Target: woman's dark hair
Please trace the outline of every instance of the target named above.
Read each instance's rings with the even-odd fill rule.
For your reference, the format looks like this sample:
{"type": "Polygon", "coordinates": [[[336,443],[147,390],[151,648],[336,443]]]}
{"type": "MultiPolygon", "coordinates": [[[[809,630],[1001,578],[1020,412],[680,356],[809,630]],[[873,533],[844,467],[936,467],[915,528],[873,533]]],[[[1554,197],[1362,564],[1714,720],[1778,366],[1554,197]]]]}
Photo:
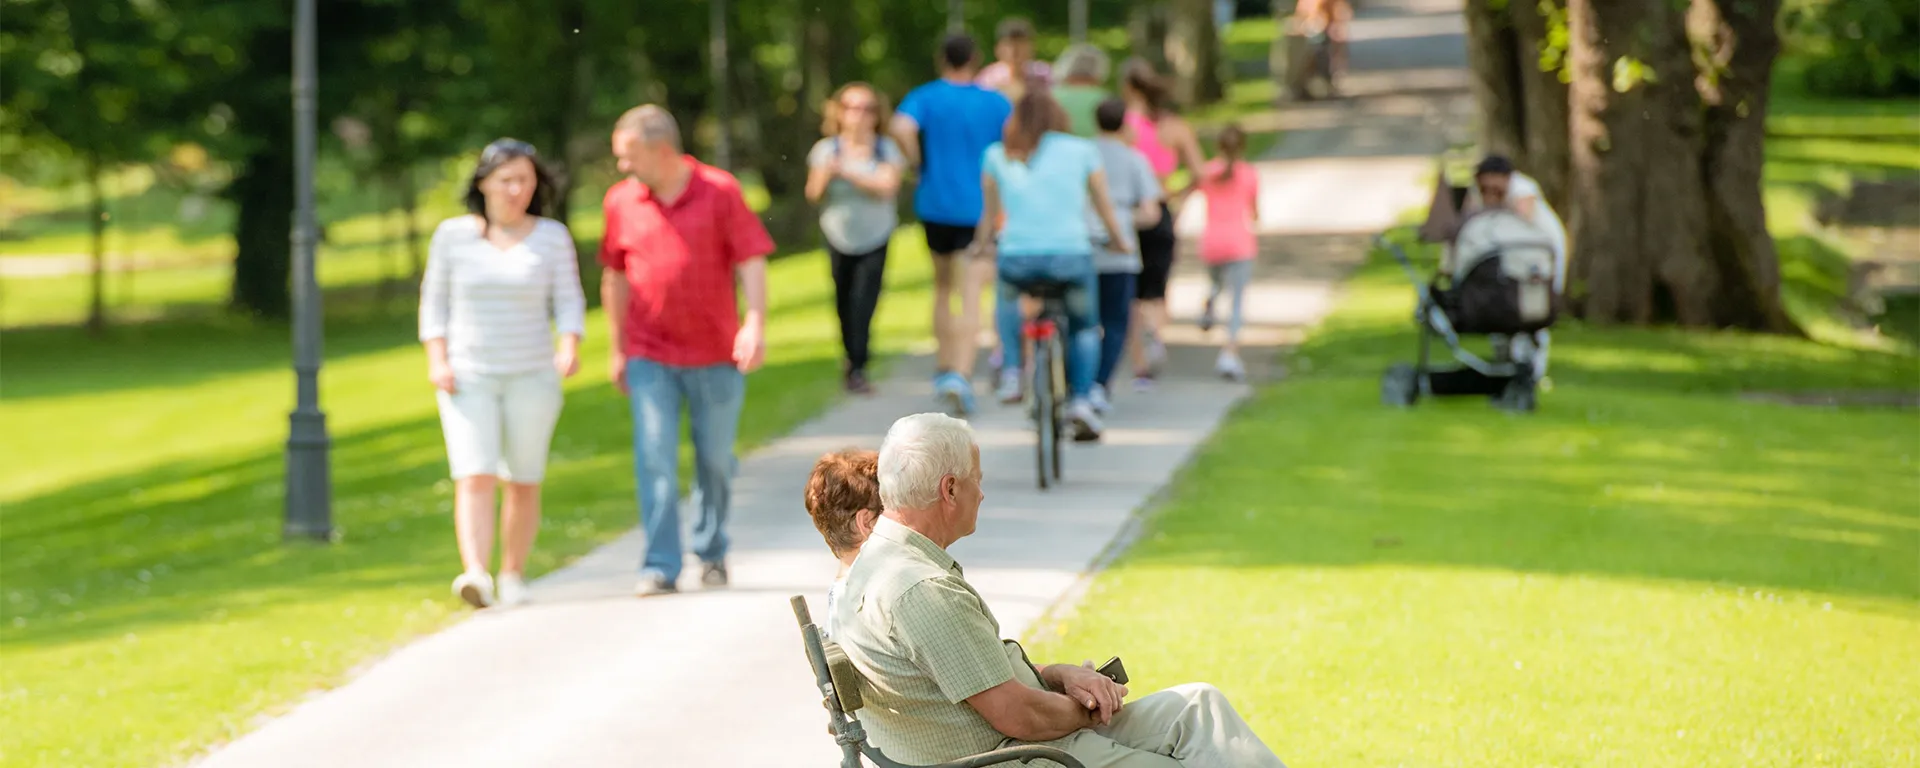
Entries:
{"type": "Polygon", "coordinates": [[[1068,132],[1072,123],[1064,109],[1043,85],[1034,85],[1019,100],[1005,126],[1003,134],[1003,149],[1010,160],[1028,161],[1046,132],[1068,132]]]}
{"type": "Polygon", "coordinates": [[[491,223],[487,216],[484,195],[480,188],[482,181],[512,160],[525,157],[533,166],[536,179],[535,189],[526,213],[542,217],[556,194],[557,187],[551,174],[542,162],[533,146],[525,142],[509,138],[503,138],[490,143],[483,149],[464,198],[467,210],[483,220],[482,235],[487,234],[491,223]]]}
{"type": "Polygon", "coordinates": [[[1122,81],[1125,85],[1142,95],[1148,106],[1148,117],[1158,119],[1177,110],[1169,88],[1165,81],[1148,61],[1142,58],[1135,57],[1128,60],[1123,67],[1122,81]]]}
{"type": "Polygon", "coordinates": [[[1217,145],[1224,163],[1224,169],[1217,178],[1222,181],[1233,179],[1235,167],[1242,159],[1245,151],[1246,136],[1243,130],[1233,123],[1222,128],[1217,138],[1217,145]]]}
{"type": "Polygon", "coordinates": [[[1504,156],[1495,154],[1486,156],[1477,166],[1475,172],[1476,177],[1489,174],[1500,175],[1510,175],[1515,172],[1515,168],[1511,160],[1504,156]]]}

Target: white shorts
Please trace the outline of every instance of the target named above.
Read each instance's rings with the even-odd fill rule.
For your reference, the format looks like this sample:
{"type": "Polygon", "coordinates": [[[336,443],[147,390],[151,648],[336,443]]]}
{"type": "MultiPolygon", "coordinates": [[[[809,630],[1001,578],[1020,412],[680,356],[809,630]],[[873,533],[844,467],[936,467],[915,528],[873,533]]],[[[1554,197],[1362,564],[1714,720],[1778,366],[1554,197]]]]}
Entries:
{"type": "Polygon", "coordinates": [[[478,475],[494,475],[510,482],[531,484],[543,481],[551,437],[563,405],[560,374],[550,367],[524,373],[500,374],[456,373],[455,393],[436,392],[452,477],[456,479],[478,475]]]}

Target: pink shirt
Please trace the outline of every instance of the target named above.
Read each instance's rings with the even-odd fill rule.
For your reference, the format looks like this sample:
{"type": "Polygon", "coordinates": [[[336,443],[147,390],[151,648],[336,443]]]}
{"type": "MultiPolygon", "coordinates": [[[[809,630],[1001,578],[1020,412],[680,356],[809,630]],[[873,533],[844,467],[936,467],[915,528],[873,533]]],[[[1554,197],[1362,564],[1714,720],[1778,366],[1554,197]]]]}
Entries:
{"type": "Polygon", "coordinates": [[[1178,160],[1173,150],[1160,141],[1156,122],[1148,116],[1136,111],[1129,110],[1125,115],[1124,122],[1132,131],[1134,139],[1134,148],[1145,157],[1156,174],[1164,179],[1177,169],[1178,160]]]}
{"type": "Polygon", "coordinates": [[[1215,264],[1253,259],[1257,249],[1253,223],[1258,194],[1258,171],[1244,160],[1234,163],[1231,178],[1220,178],[1226,169],[1224,161],[1217,159],[1206,164],[1199,189],[1207,201],[1205,226],[1199,247],[1199,254],[1208,264],[1215,264]]]}

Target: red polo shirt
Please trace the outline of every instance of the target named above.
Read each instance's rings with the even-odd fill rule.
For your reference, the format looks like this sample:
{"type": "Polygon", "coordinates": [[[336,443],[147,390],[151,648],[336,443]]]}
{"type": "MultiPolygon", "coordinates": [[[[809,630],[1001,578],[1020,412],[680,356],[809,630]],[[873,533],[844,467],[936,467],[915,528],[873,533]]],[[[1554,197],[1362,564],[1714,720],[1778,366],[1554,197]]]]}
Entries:
{"type": "Polygon", "coordinates": [[[685,191],[671,203],[661,203],[646,186],[631,177],[614,185],[604,198],[605,231],[598,258],[605,267],[623,274],[631,289],[628,312],[622,323],[625,355],[674,366],[693,367],[732,364],[733,344],[740,325],[734,269],[740,264],[772,253],[773,243],[762,223],[746,204],[736,179],[725,171],[701,163],[689,156],[686,160],[692,172],[685,191]]]}

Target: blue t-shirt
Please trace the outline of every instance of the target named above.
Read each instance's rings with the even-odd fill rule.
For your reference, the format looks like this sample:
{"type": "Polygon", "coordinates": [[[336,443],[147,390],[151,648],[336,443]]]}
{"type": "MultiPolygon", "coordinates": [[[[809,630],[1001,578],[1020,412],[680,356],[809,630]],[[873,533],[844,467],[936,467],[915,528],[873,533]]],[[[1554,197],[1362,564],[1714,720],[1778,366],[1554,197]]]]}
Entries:
{"type": "Polygon", "coordinates": [[[982,156],[988,146],[999,140],[1013,107],[1004,96],[972,84],[957,84],[941,79],[922,85],[909,93],[897,112],[913,119],[918,126],[921,164],[915,195],[915,213],[921,221],[956,226],[976,227],[982,210],[981,186],[982,156]]]}
{"type": "Polygon", "coordinates": [[[1084,211],[1089,204],[1088,177],[1103,167],[1100,152],[1093,141],[1064,133],[1046,133],[1026,162],[1008,160],[1003,144],[995,142],[986,152],[985,169],[995,180],[1006,219],[997,241],[1000,254],[1012,256],[1066,255],[1091,255],[1092,249],[1084,211]]]}

